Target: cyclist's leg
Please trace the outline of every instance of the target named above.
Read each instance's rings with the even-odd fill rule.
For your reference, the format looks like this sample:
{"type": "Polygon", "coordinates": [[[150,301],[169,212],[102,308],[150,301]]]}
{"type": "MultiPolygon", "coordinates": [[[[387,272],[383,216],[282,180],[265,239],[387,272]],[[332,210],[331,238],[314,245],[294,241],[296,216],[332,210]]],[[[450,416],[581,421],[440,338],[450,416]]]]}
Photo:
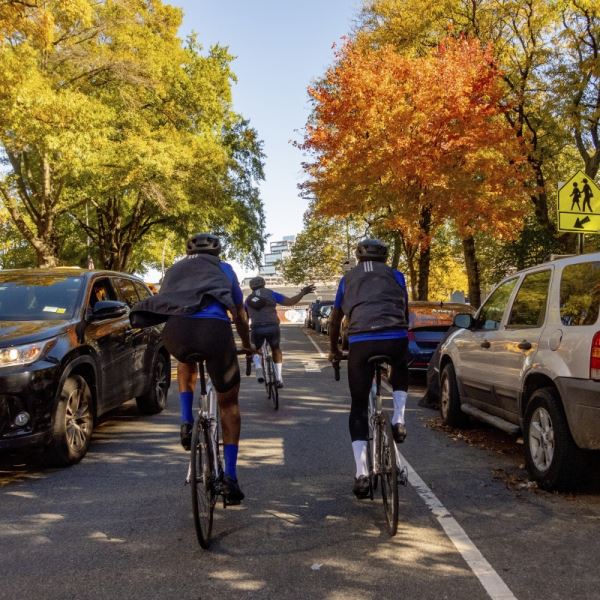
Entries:
{"type": "Polygon", "coordinates": [[[368,425],[368,399],[374,372],[374,366],[368,364],[368,358],[373,355],[372,348],[372,342],[356,342],[349,345],[348,364],[348,378],[351,396],[351,407],[349,419],[349,427],[356,467],[355,482],[353,490],[357,497],[364,498],[369,494],[367,455],[368,425]]]}
{"type": "Polygon", "coordinates": [[[271,331],[267,339],[272,351],[274,365],[277,382],[281,385],[283,384],[282,372],[283,368],[283,354],[280,345],[280,326],[278,325],[272,327],[271,331]]]}
{"type": "Polygon", "coordinates": [[[207,369],[216,391],[219,404],[223,436],[225,469],[224,490],[227,500],[231,503],[236,503],[242,500],[244,496],[237,483],[237,462],[241,423],[241,419],[238,400],[240,383],[240,375],[239,366],[233,334],[229,322],[207,319],[211,324],[212,354],[206,361],[207,369]]]}
{"type": "Polygon", "coordinates": [[[408,357],[408,344],[407,339],[402,339],[398,340],[389,340],[390,348],[387,353],[392,360],[391,369],[389,379],[393,392],[393,401],[394,409],[391,422],[394,435],[395,442],[403,442],[406,437],[405,414],[405,409],[407,400],[409,380],[408,357]]]}
{"type": "Polygon", "coordinates": [[[251,331],[251,342],[255,349],[259,351],[258,353],[253,354],[253,361],[256,375],[258,383],[264,383],[265,375],[263,371],[262,359],[262,355],[260,351],[262,347],[265,340],[265,336],[261,333],[260,329],[257,330],[253,328],[251,331]]]}
{"type": "Polygon", "coordinates": [[[193,396],[197,378],[197,363],[191,363],[177,362],[177,374],[179,389],[179,395],[181,414],[181,423],[192,423],[194,419],[192,407],[193,403],[193,396]]]}

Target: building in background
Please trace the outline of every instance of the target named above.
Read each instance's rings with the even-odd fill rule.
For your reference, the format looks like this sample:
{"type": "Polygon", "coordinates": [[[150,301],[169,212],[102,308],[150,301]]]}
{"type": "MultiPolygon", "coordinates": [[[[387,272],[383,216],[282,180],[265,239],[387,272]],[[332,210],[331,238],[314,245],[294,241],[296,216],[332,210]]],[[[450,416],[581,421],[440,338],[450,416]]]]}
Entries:
{"type": "MultiPolygon", "coordinates": [[[[297,236],[292,235],[288,236],[284,236],[282,240],[274,241],[270,242],[269,247],[269,252],[264,254],[262,264],[259,268],[259,275],[263,277],[268,285],[281,285],[285,283],[278,264],[284,259],[289,257],[296,237],[297,236]]],[[[247,287],[251,278],[245,278],[242,283],[243,287],[247,287]]]]}

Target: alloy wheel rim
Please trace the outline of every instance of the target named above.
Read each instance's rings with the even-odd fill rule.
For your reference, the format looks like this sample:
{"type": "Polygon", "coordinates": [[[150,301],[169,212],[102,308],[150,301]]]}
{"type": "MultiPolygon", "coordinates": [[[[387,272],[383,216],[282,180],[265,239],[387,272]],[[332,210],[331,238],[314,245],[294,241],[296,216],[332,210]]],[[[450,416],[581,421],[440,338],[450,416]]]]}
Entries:
{"type": "Polygon", "coordinates": [[[542,407],[538,407],[532,415],[529,430],[529,445],[531,458],[536,469],[542,472],[548,471],[552,463],[555,450],[555,437],[553,425],[550,415],[546,409],[542,407]]]}
{"type": "Polygon", "coordinates": [[[440,397],[441,410],[444,417],[448,414],[450,400],[449,395],[450,397],[450,387],[448,378],[444,377],[442,381],[442,387],[440,397]]]}
{"type": "Polygon", "coordinates": [[[155,392],[156,398],[158,402],[161,406],[165,404],[167,391],[167,379],[165,366],[163,360],[159,360],[156,365],[155,374],[155,392]]]}
{"type": "Polygon", "coordinates": [[[91,415],[88,400],[85,398],[83,389],[79,387],[71,392],[67,399],[65,415],[66,435],[68,445],[73,451],[78,452],[84,449],[88,441],[90,435],[91,429],[90,423],[91,419],[91,415]]]}

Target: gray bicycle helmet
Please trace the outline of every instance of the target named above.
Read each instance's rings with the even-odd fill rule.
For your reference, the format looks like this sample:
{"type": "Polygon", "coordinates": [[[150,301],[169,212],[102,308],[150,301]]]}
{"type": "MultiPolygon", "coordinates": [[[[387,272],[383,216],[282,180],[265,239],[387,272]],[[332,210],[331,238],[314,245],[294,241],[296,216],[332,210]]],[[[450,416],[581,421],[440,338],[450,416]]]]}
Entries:
{"type": "Polygon", "coordinates": [[[265,280],[262,276],[259,276],[252,278],[249,283],[249,285],[252,290],[256,290],[265,286],[266,284],[265,280]]]}
{"type": "Polygon", "coordinates": [[[362,261],[371,260],[385,262],[388,256],[388,246],[381,241],[376,239],[367,238],[358,243],[355,254],[358,261],[362,261]]]}
{"type": "Polygon", "coordinates": [[[203,253],[218,256],[221,251],[221,243],[218,237],[209,233],[195,233],[188,241],[186,247],[186,251],[188,255],[199,254],[203,253]]]}

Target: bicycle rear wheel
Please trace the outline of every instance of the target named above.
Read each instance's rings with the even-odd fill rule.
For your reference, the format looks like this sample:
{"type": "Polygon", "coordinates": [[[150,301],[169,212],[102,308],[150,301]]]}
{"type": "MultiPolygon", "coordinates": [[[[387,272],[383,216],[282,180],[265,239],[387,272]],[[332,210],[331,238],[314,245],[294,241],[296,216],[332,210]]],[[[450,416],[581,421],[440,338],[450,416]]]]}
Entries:
{"type": "Polygon", "coordinates": [[[275,370],[274,362],[271,357],[270,362],[270,371],[271,393],[271,399],[274,410],[278,410],[279,406],[279,389],[277,385],[277,380],[275,370]]]}
{"type": "Polygon", "coordinates": [[[194,522],[198,541],[201,547],[205,549],[209,549],[213,520],[213,514],[215,503],[215,498],[213,482],[212,461],[208,432],[205,428],[202,420],[198,417],[194,423],[192,434],[191,449],[191,476],[190,481],[191,485],[194,522]]]}
{"type": "Polygon", "coordinates": [[[379,422],[380,432],[380,453],[381,461],[380,466],[381,490],[386,519],[387,528],[391,537],[397,533],[399,504],[398,487],[398,468],[391,425],[387,414],[383,413],[379,422]]]}

